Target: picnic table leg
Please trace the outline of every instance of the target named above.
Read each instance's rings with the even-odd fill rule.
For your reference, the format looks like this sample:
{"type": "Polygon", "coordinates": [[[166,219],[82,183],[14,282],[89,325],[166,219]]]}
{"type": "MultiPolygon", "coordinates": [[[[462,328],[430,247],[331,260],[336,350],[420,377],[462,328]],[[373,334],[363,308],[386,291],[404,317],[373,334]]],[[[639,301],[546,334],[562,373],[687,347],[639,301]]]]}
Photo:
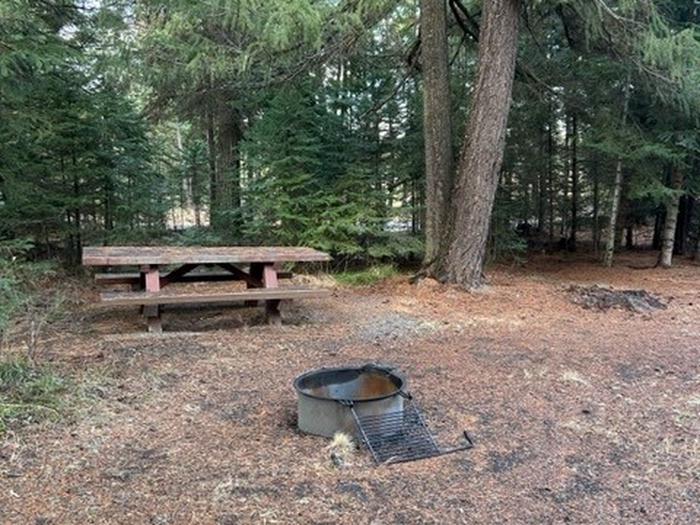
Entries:
{"type": "MultiPolygon", "coordinates": [[[[160,275],[158,265],[141,266],[141,271],[146,291],[149,292],[158,292],[160,289],[160,275]]],[[[161,312],[160,305],[145,305],[143,308],[143,313],[147,321],[148,331],[154,333],[162,333],[161,312]]]]}
{"type": "MultiPolygon", "coordinates": [[[[265,310],[268,324],[275,325],[281,325],[281,315],[279,309],[280,300],[266,300],[265,305],[265,310]]],[[[264,288],[278,288],[278,280],[277,271],[273,264],[264,265],[262,279],[264,288]]]]}
{"type": "MultiPolygon", "coordinates": [[[[251,263],[250,265],[249,272],[250,276],[262,282],[263,278],[264,265],[260,263],[251,263]]],[[[257,306],[258,301],[254,300],[248,300],[243,303],[247,306],[257,306]]],[[[246,288],[255,288],[250,282],[246,283],[246,288]]]]}

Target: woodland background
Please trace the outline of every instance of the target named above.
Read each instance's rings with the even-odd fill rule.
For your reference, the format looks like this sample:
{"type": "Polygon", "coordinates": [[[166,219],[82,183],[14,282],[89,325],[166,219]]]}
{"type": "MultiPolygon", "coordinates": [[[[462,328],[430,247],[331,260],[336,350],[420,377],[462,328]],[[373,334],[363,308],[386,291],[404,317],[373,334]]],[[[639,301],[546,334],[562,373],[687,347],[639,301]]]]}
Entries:
{"type": "MultiPolygon", "coordinates": [[[[40,275],[78,265],[83,244],[306,244],[332,253],[336,269],[377,264],[410,264],[423,260],[426,202],[423,74],[431,51],[422,38],[418,0],[296,0],[108,1],[3,0],[0,7],[0,286],[3,320],[23,304],[23,289],[40,275]]],[[[617,173],[621,182],[620,209],[615,232],[616,247],[661,249],[664,228],[674,221],[673,250],[676,256],[700,254],[700,172],[697,118],[700,105],[700,6],[694,0],[538,0],[522,5],[511,109],[488,238],[487,259],[525,259],[529,250],[600,250],[610,218],[617,173]]],[[[445,7],[453,152],[460,150],[475,88],[482,2],[450,0],[445,7]]]]}

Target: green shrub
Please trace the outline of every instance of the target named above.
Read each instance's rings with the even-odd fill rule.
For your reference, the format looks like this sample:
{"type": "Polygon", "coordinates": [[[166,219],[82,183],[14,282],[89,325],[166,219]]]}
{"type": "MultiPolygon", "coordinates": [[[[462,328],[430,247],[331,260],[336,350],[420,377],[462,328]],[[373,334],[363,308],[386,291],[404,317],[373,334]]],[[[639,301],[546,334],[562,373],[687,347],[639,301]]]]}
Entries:
{"type": "MultiPolygon", "coordinates": [[[[10,320],[22,312],[27,312],[36,308],[35,302],[41,302],[38,298],[42,292],[46,295],[46,291],[41,285],[47,278],[56,276],[56,268],[53,262],[27,262],[15,257],[9,258],[0,258],[0,337],[4,334],[8,327],[10,320]]],[[[50,297],[52,305],[60,298],[53,292],[50,297]]]]}
{"type": "Polygon", "coordinates": [[[23,295],[19,289],[19,285],[14,275],[4,273],[3,271],[0,275],[0,335],[4,332],[11,318],[20,307],[23,301],[23,295]]]}
{"type": "Polygon", "coordinates": [[[398,275],[398,272],[394,266],[390,265],[377,265],[364,270],[342,272],[335,275],[336,280],[340,283],[351,286],[365,286],[374,284],[378,282],[398,275]]]}
{"type": "Polygon", "coordinates": [[[32,248],[32,244],[25,240],[0,240],[0,335],[2,335],[10,320],[24,305],[28,298],[28,294],[23,289],[22,276],[23,263],[18,259],[32,248]]]}
{"type": "Polygon", "coordinates": [[[372,239],[367,248],[366,253],[366,258],[370,260],[391,260],[399,264],[407,262],[411,262],[420,261],[423,255],[424,249],[424,244],[421,237],[405,232],[383,232],[382,234],[372,239]]]}
{"type": "Polygon", "coordinates": [[[24,424],[58,416],[63,405],[63,398],[68,389],[67,382],[48,368],[43,366],[36,366],[26,359],[14,359],[0,360],[0,435],[2,435],[10,425],[24,424]]]}

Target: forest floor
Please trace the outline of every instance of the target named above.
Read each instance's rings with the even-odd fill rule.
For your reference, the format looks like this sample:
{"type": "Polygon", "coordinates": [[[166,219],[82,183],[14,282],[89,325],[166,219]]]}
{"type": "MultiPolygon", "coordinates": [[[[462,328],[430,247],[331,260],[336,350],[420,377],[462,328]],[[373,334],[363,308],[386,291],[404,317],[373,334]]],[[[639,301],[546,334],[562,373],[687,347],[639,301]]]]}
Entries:
{"type": "Polygon", "coordinates": [[[99,308],[93,304],[94,289],[76,314],[45,332],[45,358],[82,386],[84,406],[68,418],[24,426],[0,437],[0,524],[99,524],[372,523],[611,523],[698,524],[700,515],[700,268],[684,261],[672,270],[630,268],[654,263],[652,254],[623,254],[613,269],[603,269],[585,256],[539,256],[522,266],[490,268],[490,286],[471,295],[427,282],[410,286],[405,276],[362,288],[337,287],[329,299],[300,302],[283,308],[284,327],[265,326],[257,310],[196,309],[166,312],[164,336],[142,335],[143,325],[135,311],[99,308]],[[476,442],[474,449],[427,460],[377,468],[366,450],[358,450],[343,469],[333,466],[327,440],[297,432],[293,377],[313,367],[369,362],[391,363],[403,371],[438,440],[446,446],[458,444],[465,428],[476,442]],[[594,284],[646,290],[669,305],[651,312],[588,309],[572,301],[570,286],[594,284]]]}

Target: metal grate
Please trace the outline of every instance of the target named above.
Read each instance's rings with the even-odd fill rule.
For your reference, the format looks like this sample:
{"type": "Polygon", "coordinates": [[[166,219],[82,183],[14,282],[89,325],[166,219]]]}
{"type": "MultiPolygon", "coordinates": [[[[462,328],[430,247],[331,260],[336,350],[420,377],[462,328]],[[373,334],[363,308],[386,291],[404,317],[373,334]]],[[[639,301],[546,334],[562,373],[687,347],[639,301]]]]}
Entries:
{"type": "Polygon", "coordinates": [[[444,450],[440,448],[434,439],[419,410],[411,400],[405,400],[403,411],[374,415],[358,416],[353,407],[352,412],[363,440],[377,464],[391,464],[428,458],[471,448],[473,444],[465,430],[464,435],[467,443],[461,446],[444,450]]]}

